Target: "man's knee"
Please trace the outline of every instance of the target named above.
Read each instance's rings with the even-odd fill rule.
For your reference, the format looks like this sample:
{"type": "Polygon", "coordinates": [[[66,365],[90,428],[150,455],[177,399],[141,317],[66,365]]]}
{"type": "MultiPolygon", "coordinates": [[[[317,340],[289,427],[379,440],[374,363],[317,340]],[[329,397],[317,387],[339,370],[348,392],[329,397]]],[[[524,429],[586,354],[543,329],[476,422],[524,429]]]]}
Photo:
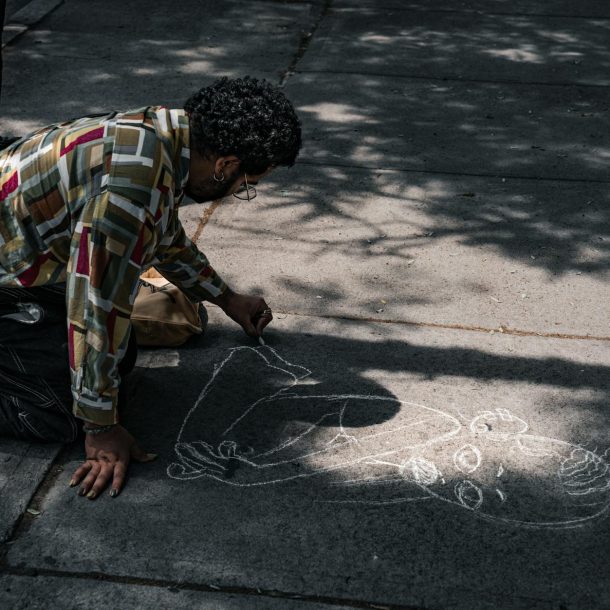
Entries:
{"type": "Polygon", "coordinates": [[[30,442],[63,443],[73,442],[77,437],[79,429],[77,419],[69,413],[42,408],[14,396],[0,395],[0,437],[9,437],[30,442]]]}

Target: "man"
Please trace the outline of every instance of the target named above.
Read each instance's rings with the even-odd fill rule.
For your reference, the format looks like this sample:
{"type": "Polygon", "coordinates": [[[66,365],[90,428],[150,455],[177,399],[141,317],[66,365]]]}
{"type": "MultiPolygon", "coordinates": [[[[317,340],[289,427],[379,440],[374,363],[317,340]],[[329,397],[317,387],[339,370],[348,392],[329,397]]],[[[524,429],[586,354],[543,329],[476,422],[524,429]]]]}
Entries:
{"type": "Polygon", "coordinates": [[[91,116],[47,127],[13,143],[0,153],[0,434],[31,440],[70,441],[77,436],[79,419],[84,424],[86,460],[74,474],[70,485],[80,485],[79,494],[94,499],[109,485],[112,498],[122,489],[130,458],[143,462],[152,459],[120,423],[120,412],[125,406],[120,380],[134,367],[135,343],[131,330],[130,317],[141,273],[152,266],[195,301],[206,300],[218,305],[252,337],[259,337],[273,315],[263,299],[236,293],[226,286],[205,257],[186,236],[177,214],[184,194],[198,202],[213,201],[231,194],[250,199],[255,193],[253,186],[276,166],[293,166],[301,145],[300,123],[289,100],[268,82],[247,78],[232,80],[224,78],[192,95],[181,111],[152,106],[128,112],[91,116]]]}

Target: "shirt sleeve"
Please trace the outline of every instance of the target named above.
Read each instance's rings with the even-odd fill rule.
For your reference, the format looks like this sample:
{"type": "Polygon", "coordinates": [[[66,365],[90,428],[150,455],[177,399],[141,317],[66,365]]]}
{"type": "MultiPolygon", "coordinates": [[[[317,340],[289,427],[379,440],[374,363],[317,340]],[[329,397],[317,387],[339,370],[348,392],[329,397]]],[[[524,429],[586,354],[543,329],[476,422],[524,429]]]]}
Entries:
{"type": "Polygon", "coordinates": [[[176,212],[174,213],[165,236],[172,236],[163,240],[155,253],[156,259],[154,263],[155,268],[168,280],[180,288],[194,303],[218,296],[226,291],[227,286],[212,267],[206,257],[187,236],[176,212]]]}
{"type": "Polygon", "coordinates": [[[117,403],[120,380],[118,366],[126,351],[131,327],[130,320],[145,253],[150,246],[154,223],[146,209],[112,192],[107,191],[87,201],[82,211],[72,238],[70,257],[67,268],[68,340],[75,416],[98,425],[118,423],[117,403]]]}

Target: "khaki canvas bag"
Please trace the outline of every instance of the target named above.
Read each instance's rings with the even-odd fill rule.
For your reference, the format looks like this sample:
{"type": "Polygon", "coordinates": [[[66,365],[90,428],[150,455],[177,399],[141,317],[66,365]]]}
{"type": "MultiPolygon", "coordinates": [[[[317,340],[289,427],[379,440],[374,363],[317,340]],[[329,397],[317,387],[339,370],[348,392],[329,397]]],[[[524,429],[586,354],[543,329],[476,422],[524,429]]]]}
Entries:
{"type": "Polygon", "coordinates": [[[194,335],[202,334],[204,327],[200,313],[204,315],[205,321],[205,309],[198,303],[192,303],[179,289],[152,269],[141,276],[140,287],[134,305],[131,317],[132,326],[135,332],[138,345],[145,346],[173,347],[181,345],[194,335]]]}

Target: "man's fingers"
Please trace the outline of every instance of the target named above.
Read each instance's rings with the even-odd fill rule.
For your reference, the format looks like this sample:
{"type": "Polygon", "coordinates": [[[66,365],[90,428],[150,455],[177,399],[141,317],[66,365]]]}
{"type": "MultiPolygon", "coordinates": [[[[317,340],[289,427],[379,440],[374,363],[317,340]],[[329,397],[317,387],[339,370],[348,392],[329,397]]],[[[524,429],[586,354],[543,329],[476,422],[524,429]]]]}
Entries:
{"type": "Polygon", "coordinates": [[[250,312],[246,311],[242,311],[234,318],[236,322],[241,325],[245,333],[249,336],[254,338],[258,337],[257,331],[253,323],[256,321],[256,316],[250,312]]]}
{"type": "Polygon", "coordinates": [[[87,494],[87,498],[92,500],[96,498],[106,487],[112,475],[113,469],[113,465],[107,462],[102,462],[100,466],[100,471],[91,489],[87,494]]]}
{"type": "Polygon", "coordinates": [[[270,315],[263,315],[259,318],[257,322],[256,327],[257,336],[261,336],[263,329],[273,320],[272,315],[268,314],[270,315]]]}
{"type": "Polygon", "coordinates": [[[101,465],[97,462],[91,462],[91,468],[89,472],[82,483],[78,494],[82,496],[87,494],[90,490],[98,475],[101,469],[101,465]]]}
{"type": "Polygon", "coordinates": [[[251,337],[256,338],[260,335],[259,334],[256,328],[252,323],[250,320],[248,320],[244,322],[242,326],[247,335],[251,337]]]}
{"type": "Polygon", "coordinates": [[[120,492],[124,484],[127,471],[127,465],[123,462],[117,462],[114,468],[113,479],[110,492],[109,492],[111,497],[116,497],[120,492]]]}
{"type": "Polygon", "coordinates": [[[84,462],[74,473],[70,481],[70,487],[76,486],[91,469],[92,465],[90,462],[84,462]]]}
{"type": "Polygon", "coordinates": [[[261,335],[264,328],[272,321],[273,317],[272,311],[264,299],[261,299],[258,305],[258,312],[256,316],[256,330],[257,336],[261,335]]]}
{"type": "Polygon", "coordinates": [[[259,338],[264,327],[269,324],[273,316],[271,310],[265,301],[260,297],[255,297],[231,293],[229,301],[225,309],[225,313],[241,326],[246,334],[254,339],[259,338]]]}

